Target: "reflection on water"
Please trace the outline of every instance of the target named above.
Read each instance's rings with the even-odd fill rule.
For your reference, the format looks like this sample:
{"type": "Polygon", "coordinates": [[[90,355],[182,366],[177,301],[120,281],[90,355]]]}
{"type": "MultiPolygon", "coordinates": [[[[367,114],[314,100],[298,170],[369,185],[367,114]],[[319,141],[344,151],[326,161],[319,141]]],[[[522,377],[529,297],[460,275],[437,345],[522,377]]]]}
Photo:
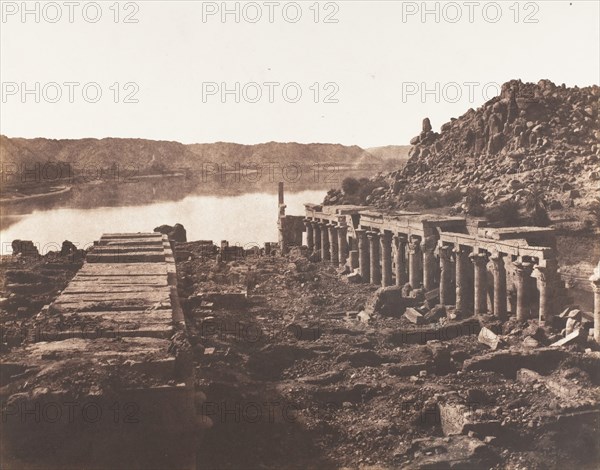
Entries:
{"type": "MultiPolygon", "coordinates": [[[[32,240],[39,248],[42,254],[59,249],[64,240],[70,240],[79,247],[86,247],[106,232],[127,232],[152,231],[156,225],[182,223],[187,231],[188,240],[229,240],[231,244],[245,245],[255,243],[262,245],[266,241],[277,241],[277,194],[261,192],[229,196],[197,195],[188,196],[178,201],[152,202],[121,207],[71,208],[58,208],[34,211],[30,214],[15,217],[17,221],[7,226],[4,217],[0,235],[2,255],[11,253],[10,244],[14,239],[32,240]]],[[[322,201],[326,190],[310,190],[286,194],[287,214],[304,214],[304,203],[322,201]]],[[[151,192],[144,197],[153,200],[151,192]]]]}

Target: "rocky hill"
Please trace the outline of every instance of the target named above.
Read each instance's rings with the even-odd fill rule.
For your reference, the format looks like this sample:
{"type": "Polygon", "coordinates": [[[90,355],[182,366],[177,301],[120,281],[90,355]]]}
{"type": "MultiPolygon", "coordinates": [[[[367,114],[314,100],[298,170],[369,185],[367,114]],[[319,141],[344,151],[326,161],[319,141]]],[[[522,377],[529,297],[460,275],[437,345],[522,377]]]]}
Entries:
{"type": "MultiPolygon", "coordinates": [[[[542,80],[536,84],[514,80],[504,84],[500,95],[492,99],[476,110],[470,109],[463,115],[442,125],[439,133],[434,131],[428,118],[424,119],[420,134],[411,140],[410,158],[404,168],[379,176],[372,181],[373,189],[364,202],[382,207],[399,208],[409,206],[412,193],[427,191],[443,194],[458,190],[465,194],[469,188],[479,188],[485,203],[492,204],[507,200],[519,200],[524,194],[536,190],[545,197],[549,208],[585,206],[598,195],[600,176],[600,128],[598,122],[598,103],[600,96],[600,87],[569,88],[564,85],[558,86],[547,80],[542,80]]],[[[464,203],[454,201],[456,211],[464,210],[464,203]]],[[[332,196],[338,203],[344,199],[339,192],[332,196]]]]}
{"type": "Polygon", "coordinates": [[[238,163],[243,166],[250,163],[264,164],[275,162],[282,166],[291,164],[306,165],[329,163],[350,167],[376,165],[381,164],[381,158],[373,156],[358,146],[345,146],[337,144],[308,144],[272,142],[254,145],[244,145],[222,142],[207,144],[197,144],[185,145],[178,142],[112,138],[96,139],[57,140],[41,138],[29,139],[7,137],[2,135],[0,139],[0,151],[1,159],[4,164],[28,164],[55,162],[66,162],[77,168],[93,166],[101,168],[110,168],[113,164],[122,165],[134,165],[141,170],[150,172],[177,171],[182,168],[197,170],[205,163],[214,163],[232,165],[238,163]]]}

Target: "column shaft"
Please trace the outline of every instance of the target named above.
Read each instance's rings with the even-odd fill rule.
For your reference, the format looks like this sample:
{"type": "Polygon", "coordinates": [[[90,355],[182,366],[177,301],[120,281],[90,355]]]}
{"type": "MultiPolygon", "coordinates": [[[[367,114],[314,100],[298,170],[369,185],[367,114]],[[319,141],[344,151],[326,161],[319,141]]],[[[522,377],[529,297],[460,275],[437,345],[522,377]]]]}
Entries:
{"type": "Polygon", "coordinates": [[[380,284],[381,282],[380,252],[380,243],[379,239],[380,237],[379,233],[375,232],[369,232],[368,235],[370,250],[370,280],[371,284],[380,284]]]}
{"type": "Polygon", "coordinates": [[[421,255],[420,244],[420,240],[412,238],[409,243],[409,282],[412,288],[415,289],[420,288],[422,283],[422,277],[420,267],[419,258],[421,255]]]}
{"type": "Polygon", "coordinates": [[[469,252],[460,246],[454,249],[455,255],[456,256],[455,263],[456,296],[456,309],[463,313],[470,313],[471,307],[472,291],[469,284],[470,282],[470,277],[468,274],[469,252]]]}
{"type": "Polygon", "coordinates": [[[494,287],[493,295],[494,299],[493,306],[494,314],[497,318],[504,319],[507,313],[507,302],[506,279],[506,270],[503,258],[504,254],[500,253],[496,253],[491,256],[492,265],[493,269],[494,287]]]}
{"type": "Polygon", "coordinates": [[[365,230],[359,229],[355,231],[358,241],[359,263],[359,272],[363,282],[370,282],[370,261],[369,244],[365,230]]]}
{"type": "Polygon", "coordinates": [[[527,290],[529,278],[531,273],[532,268],[530,263],[516,262],[514,264],[517,276],[517,304],[516,313],[517,321],[524,321],[528,318],[529,298],[529,294],[527,290]]]}
{"type": "Polygon", "coordinates": [[[339,264],[343,266],[346,262],[348,257],[348,245],[347,234],[348,228],[344,225],[339,226],[337,231],[338,239],[338,254],[339,264]]]}
{"type": "Polygon", "coordinates": [[[440,264],[440,284],[439,291],[440,303],[443,305],[452,305],[452,293],[451,289],[452,279],[451,248],[450,246],[443,246],[439,248],[440,264]]]}
{"type": "Polygon", "coordinates": [[[321,232],[321,239],[322,261],[330,261],[330,255],[329,232],[326,224],[322,224],[320,228],[321,232]]]}
{"type": "Polygon", "coordinates": [[[406,243],[406,238],[396,235],[394,236],[395,258],[395,267],[396,285],[402,286],[407,283],[406,266],[406,255],[405,251],[406,243]]]}
{"type": "Polygon", "coordinates": [[[329,232],[330,252],[330,257],[331,261],[334,266],[339,266],[339,254],[338,243],[337,226],[329,223],[328,228],[329,232]]]}
{"type": "Polygon", "coordinates": [[[306,232],[307,236],[307,245],[309,253],[313,251],[314,249],[314,244],[313,231],[311,223],[309,221],[305,221],[306,232]]]}
{"type": "Polygon", "coordinates": [[[434,282],[435,270],[435,262],[434,247],[424,247],[423,252],[423,285],[426,291],[431,290],[435,288],[434,282]]]}
{"type": "Polygon", "coordinates": [[[481,314],[487,312],[487,255],[480,253],[472,253],[470,256],[475,268],[474,283],[474,314],[481,314]]]}
{"type": "Polygon", "coordinates": [[[544,324],[553,320],[554,312],[553,297],[554,285],[556,278],[556,265],[554,260],[546,260],[546,266],[536,266],[535,271],[535,276],[537,280],[537,286],[539,293],[539,323],[544,324]]]}
{"type": "Polygon", "coordinates": [[[381,237],[380,241],[381,245],[381,255],[382,277],[382,286],[384,287],[393,285],[392,268],[392,234],[389,232],[384,232],[381,237]]]}

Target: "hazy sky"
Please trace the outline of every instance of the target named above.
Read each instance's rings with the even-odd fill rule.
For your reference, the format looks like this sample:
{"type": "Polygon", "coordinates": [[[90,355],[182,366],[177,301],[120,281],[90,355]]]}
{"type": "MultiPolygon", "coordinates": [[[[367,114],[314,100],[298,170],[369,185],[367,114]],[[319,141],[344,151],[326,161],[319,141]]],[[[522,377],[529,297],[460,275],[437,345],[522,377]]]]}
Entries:
{"type": "Polygon", "coordinates": [[[28,2],[25,17],[22,2],[2,2],[0,77],[2,84],[0,133],[13,137],[79,138],[84,137],[136,137],[187,143],[225,141],[252,143],[271,141],[336,142],[366,147],[405,143],[420,131],[422,117],[430,117],[434,128],[497,95],[498,84],[517,77],[527,82],[547,78],[558,84],[585,86],[600,83],[599,1],[550,1],[528,2],[404,2],[400,1],[276,2],[119,2],[28,2]]]}

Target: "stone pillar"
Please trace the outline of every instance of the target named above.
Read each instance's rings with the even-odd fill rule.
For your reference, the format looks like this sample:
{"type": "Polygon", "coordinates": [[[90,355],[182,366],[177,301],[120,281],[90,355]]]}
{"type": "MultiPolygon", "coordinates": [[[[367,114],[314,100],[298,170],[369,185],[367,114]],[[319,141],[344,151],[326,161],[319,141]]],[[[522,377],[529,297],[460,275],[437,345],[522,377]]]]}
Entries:
{"type": "Polygon", "coordinates": [[[472,253],[470,257],[475,269],[474,274],[474,314],[478,315],[487,312],[487,262],[488,260],[486,255],[482,253],[472,253]]]}
{"type": "Polygon", "coordinates": [[[366,231],[358,228],[355,232],[358,239],[359,265],[359,271],[361,278],[363,282],[370,282],[370,262],[369,243],[367,237],[366,231]]]}
{"type": "Polygon", "coordinates": [[[321,232],[321,239],[322,261],[330,261],[330,251],[329,236],[329,232],[326,223],[322,223],[320,228],[321,232]]]}
{"type": "Polygon", "coordinates": [[[435,245],[431,246],[431,244],[426,241],[423,245],[423,286],[427,292],[435,288],[434,280],[435,274],[435,257],[434,253],[435,245]]]}
{"type": "Polygon", "coordinates": [[[515,267],[517,276],[517,302],[516,315],[517,321],[523,322],[528,318],[529,298],[529,292],[527,292],[528,283],[530,275],[531,275],[532,267],[531,263],[520,262],[518,261],[513,263],[515,267]]]}
{"type": "Polygon", "coordinates": [[[385,287],[393,285],[392,270],[392,236],[391,232],[385,231],[382,235],[380,240],[381,244],[381,256],[382,278],[382,286],[385,287]]]}
{"type": "Polygon", "coordinates": [[[416,238],[411,237],[408,245],[409,249],[409,282],[412,288],[416,289],[421,287],[422,279],[419,263],[419,258],[421,255],[420,244],[420,240],[416,238]]]}
{"type": "Polygon", "coordinates": [[[500,319],[505,319],[507,312],[507,302],[506,279],[506,271],[503,258],[504,254],[496,251],[490,258],[492,262],[492,266],[494,281],[494,297],[493,308],[495,316],[500,319]]]}
{"type": "Polygon", "coordinates": [[[339,264],[343,266],[346,262],[348,257],[348,244],[347,235],[348,227],[345,225],[340,225],[337,230],[338,240],[338,252],[339,264]]]}
{"type": "Polygon", "coordinates": [[[339,254],[338,243],[337,226],[333,224],[329,224],[328,226],[330,246],[330,257],[331,261],[334,266],[339,266],[339,254]]]}
{"type": "Polygon", "coordinates": [[[350,268],[353,270],[357,268],[359,268],[359,254],[358,250],[351,250],[349,253],[349,259],[348,257],[350,268]]]}
{"type": "Polygon", "coordinates": [[[536,266],[534,276],[537,280],[537,286],[539,293],[539,324],[542,325],[552,321],[554,316],[553,293],[557,273],[556,272],[557,268],[555,260],[546,260],[546,266],[536,266]]]}
{"type": "Polygon", "coordinates": [[[370,254],[370,283],[377,285],[381,283],[381,277],[380,254],[380,240],[379,242],[380,234],[377,232],[368,232],[367,235],[369,240],[370,254]]]}
{"type": "Polygon", "coordinates": [[[463,247],[459,246],[454,249],[455,257],[456,255],[455,264],[456,298],[456,309],[463,313],[468,313],[471,309],[472,290],[470,284],[470,279],[468,273],[469,251],[463,247]]]}
{"type": "Polygon", "coordinates": [[[439,248],[440,264],[440,282],[439,293],[440,303],[443,305],[452,305],[452,293],[451,288],[453,271],[452,273],[451,254],[452,247],[448,246],[442,246],[439,248]]]}
{"type": "Polygon", "coordinates": [[[310,253],[314,250],[314,246],[313,229],[310,221],[306,220],[304,222],[305,224],[307,236],[307,242],[308,252],[310,253]]]}
{"type": "MultiPolygon", "coordinates": [[[[320,223],[315,221],[314,220],[311,224],[313,228],[313,233],[314,251],[318,253],[321,249],[321,232],[320,223]]],[[[320,257],[319,255],[319,260],[323,259],[322,258],[322,254],[320,257]]]]}
{"type": "Polygon", "coordinates": [[[406,255],[405,251],[406,243],[406,239],[404,236],[396,235],[393,238],[395,253],[395,266],[396,286],[402,286],[407,283],[406,266],[406,255]]]}
{"type": "Polygon", "coordinates": [[[594,273],[589,280],[591,281],[594,294],[594,339],[596,343],[600,344],[600,262],[596,268],[595,267],[594,273]]]}

